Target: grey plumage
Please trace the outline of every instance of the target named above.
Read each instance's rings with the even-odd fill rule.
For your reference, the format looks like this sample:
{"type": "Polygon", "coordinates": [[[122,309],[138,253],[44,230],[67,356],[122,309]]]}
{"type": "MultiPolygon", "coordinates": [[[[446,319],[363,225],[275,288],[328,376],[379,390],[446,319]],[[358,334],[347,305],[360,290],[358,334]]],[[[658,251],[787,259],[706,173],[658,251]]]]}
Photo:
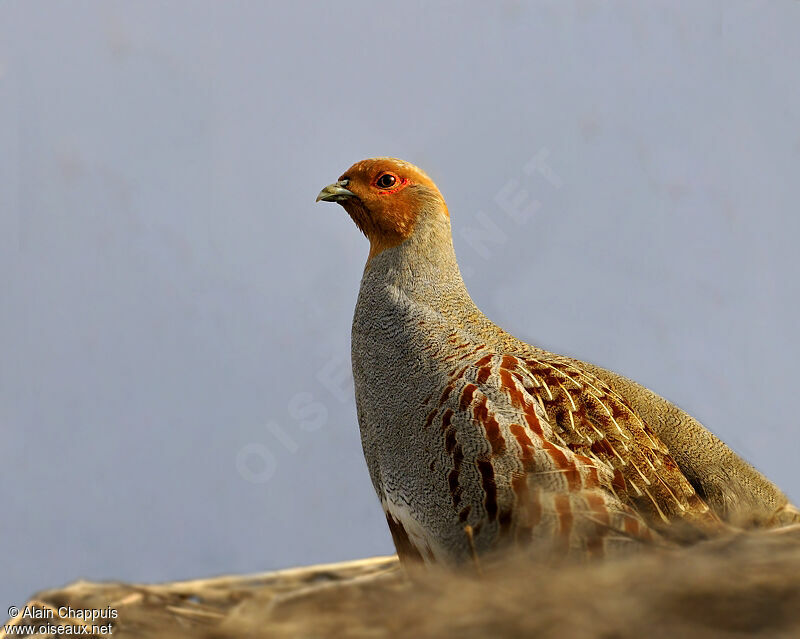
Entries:
{"type": "Polygon", "coordinates": [[[414,166],[387,157],[357,163],[319,198],[340,201],[371,241],[370,257],[362,279],[352,330],[352,355],[357,409],[363,447],[372,482],[383,506],[401,557],[455,563],[503,546],[546,547],[561,554],[599,555],[628,550],[644,543],[675,543],[720,533],[733,525],[772,526],[800,521],[797,511],[776,487],[685,412],[635,382],[590,364],[549,353],[514,338],[491,322],[475,305],[467,293],[456,262],[446,204],[431,180],[414,166]]]}

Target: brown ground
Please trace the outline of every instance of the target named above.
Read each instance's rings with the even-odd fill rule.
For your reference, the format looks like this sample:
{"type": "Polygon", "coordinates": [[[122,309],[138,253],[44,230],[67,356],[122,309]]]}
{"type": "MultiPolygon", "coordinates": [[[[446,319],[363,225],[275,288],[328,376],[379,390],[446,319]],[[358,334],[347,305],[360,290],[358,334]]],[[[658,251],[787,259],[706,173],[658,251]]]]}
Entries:
{"type": "Polygon", "coordinates": [[[483,576],[476,576],[474,567],[457,574],[435,571],[409,577],[398,566],[393,556],[255,575],[153,585],[78,582],[63,589],[41,592],[35,598],[42,604],[80,608],[115,608],[120,613],[113,630],[113,638],[194,638],[449,637],[557,637],[561,638],[694,637],[800,637],[800,529],[773,533],[749,534],[703,544],[677,552],[661,551],[628,559],[588,565],[546,566],[517,561],[494,567],[483,566],[483,576]]]}

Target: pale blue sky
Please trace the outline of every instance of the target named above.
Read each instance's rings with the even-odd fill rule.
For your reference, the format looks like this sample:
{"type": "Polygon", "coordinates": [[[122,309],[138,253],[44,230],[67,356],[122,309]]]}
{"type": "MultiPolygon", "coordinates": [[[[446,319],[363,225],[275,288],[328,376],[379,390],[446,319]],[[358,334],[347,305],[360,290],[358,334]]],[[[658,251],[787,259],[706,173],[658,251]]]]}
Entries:
{"type": "Polygon", "coordinates": [[[0,7],[0,430],[3,440],[0,474],[0,611],[38,590],[81,578],[151,581],[245,572],[386,553],[393,548],[362,458],[348,373],[350,322],[367,245],[341,208],[314,204],[315,194],[357,159],[393,154],[418,164],[436,180],[449,203],[458,255],[476,302],[503,327],[541,346],[599,363],[637,379],[687,409],[800,500],[794,370],[797,360],[800,125],[800,2],[605,2],[403,3],[405,4],[204,2],[4,2],[0,7]],[[490,239],[478,244],[474,229],[490,239]]]}

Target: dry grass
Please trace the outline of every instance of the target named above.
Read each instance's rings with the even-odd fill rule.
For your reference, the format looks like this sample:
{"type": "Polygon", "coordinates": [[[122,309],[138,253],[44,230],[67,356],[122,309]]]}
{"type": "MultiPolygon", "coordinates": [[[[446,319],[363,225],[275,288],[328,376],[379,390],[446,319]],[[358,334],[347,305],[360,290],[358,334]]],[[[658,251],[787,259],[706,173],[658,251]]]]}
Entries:
{"type": "Polygon", "coordinates": [[[745,534],[671,552],[659,551],[623,560],[585,565],[540,565],[518,560],[484,567],[484,574],[431,571],[409,576],[399,569],[394,558],[381,558],[242,577],[230,577],[150,586],[78,582],[66,588],[38,593],[37,599],[49,605],[99,609],[110,605],[120,612],[112,637],[125,639],[155,637],[215,639],[241,637],[545,637],[596,638],[657,637],[800,637],[800,529],[775,533],[745,534]]]}

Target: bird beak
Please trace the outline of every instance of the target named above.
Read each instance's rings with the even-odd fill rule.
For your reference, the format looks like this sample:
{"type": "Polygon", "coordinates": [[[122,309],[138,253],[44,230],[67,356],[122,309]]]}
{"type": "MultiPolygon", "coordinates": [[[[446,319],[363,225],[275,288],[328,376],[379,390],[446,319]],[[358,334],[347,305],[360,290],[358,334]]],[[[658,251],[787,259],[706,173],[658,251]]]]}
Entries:
{"type": "Polygon", "coordinates": [[[353,192],[344,187],[348,186],[349,180],[344,179],[327,186],[321,190],[315,201],[339,202],[356,196],[353,192]]]}

